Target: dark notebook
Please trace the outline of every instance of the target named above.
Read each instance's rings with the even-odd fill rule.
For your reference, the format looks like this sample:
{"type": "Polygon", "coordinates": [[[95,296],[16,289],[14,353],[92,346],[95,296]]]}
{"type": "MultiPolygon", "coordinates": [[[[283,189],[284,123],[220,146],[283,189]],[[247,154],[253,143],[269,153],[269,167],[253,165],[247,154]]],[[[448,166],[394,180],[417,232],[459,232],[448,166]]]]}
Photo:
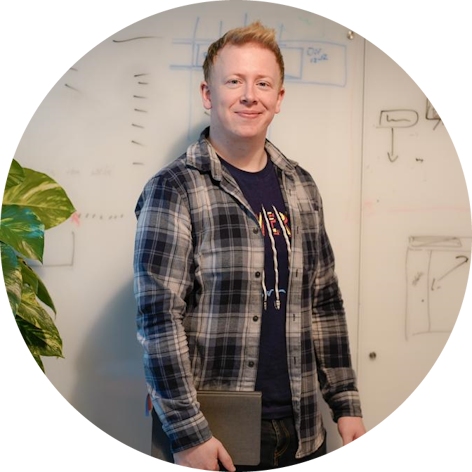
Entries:
{"type": "MultiPolygon", "coordinates": [[[[230,455],[235,465],[258,465],[260,461],[261,417],[261,392],[248,392],[208,391],[198,391],[197,396],[201,410],[208,422],[213,435],[221,442],[230,455]]],[[[170,462],[174,462],[167,436],[162,429],[162,425],[154,409],[152,415],[153,419],[152,436],[152,456],[170,462]]]]}

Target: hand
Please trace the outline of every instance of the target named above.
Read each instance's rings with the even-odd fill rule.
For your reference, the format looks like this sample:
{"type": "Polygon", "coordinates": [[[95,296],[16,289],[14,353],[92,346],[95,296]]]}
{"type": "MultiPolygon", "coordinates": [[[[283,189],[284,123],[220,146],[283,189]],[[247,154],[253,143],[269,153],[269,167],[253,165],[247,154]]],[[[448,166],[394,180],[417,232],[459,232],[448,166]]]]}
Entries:
{"type": "Polygon", "coordinates": [[[185,450],[173,454],[174,458],[175,464],[188,467],[205,470],[216,471],[220,470],[218,462],[218,459],[228,471],[233,472],[236,470],[230,456],[220,441],[213,437],[211,439],[203,443],[185,450]]]}
{"type": "Polygon", "coordinates": [[[343,441],[343,446],[353,441],[359,437],[366,433],[362,418],[358,417],[340,417],[338,420],[338,430],[341,437],[343,441]]]}

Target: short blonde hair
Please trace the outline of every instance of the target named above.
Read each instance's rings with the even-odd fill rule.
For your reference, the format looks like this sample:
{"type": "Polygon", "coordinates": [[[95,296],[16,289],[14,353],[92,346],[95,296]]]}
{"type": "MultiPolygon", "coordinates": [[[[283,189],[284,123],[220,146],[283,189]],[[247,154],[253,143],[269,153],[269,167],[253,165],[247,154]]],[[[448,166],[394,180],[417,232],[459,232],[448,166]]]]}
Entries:
{"type": "Polygon", "coordinates": [[[254,43],[273,52],[280,70],[281,77],[280,86],[282,86],[284,79],[284,63],[282,54],[276,40],[274,29],[264,27],[258,20],[247,26],[236,28],[230,30],[209,46],[207,55],[203,64],[204,78],[206,82],[209,82],[212,68],[218,53],[221,50],[227,45],[242,45],[250,43],[254,43]]]}

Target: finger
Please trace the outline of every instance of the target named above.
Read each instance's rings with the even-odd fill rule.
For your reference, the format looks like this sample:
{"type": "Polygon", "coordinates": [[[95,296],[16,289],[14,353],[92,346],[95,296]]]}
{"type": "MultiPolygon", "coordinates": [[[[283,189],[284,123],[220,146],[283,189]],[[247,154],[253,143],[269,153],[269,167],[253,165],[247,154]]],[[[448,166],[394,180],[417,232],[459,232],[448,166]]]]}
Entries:
{"type": "Polygon", "coordinates": [[[360,437],[365,434],[365,431],[360,431],[358,432],[357,432],[354,439],[356,439],[360,437]]]}
{"type": "Polygon", "coordinates": [[[218,458],[227,471],[233,472],[236,470],[232,460],[230,456],[226,450],[221,444],[218,449],[218,458]]]}

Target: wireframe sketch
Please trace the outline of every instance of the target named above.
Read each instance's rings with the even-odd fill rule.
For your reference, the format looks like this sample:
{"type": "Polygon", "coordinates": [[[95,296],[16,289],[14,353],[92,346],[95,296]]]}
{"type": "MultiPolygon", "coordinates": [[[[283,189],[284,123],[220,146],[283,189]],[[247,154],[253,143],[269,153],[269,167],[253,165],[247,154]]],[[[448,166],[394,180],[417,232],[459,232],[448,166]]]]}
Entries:
{"type": "Polygon", "coordinates": [[[406,307],[406,340],[413,336],[434,333],[447,333],[451,332],[460,310],[467,283],[470,266],[472,237],[413,236],[409,238],[406,261],[407,296],[406,307]]]}
{"type": "MultiPolygon", "coordinates": [[[[278,35],[278,43],[283,54],[286,71],[286,82],[290,82],[345,87],[347,80],[346,45],[327,41],[323,41],[300,39],[283,39],[284,26],[280,24],[278,35]]],[[[186,58],[182,62],[171,64],[171,69],[182,70],[201,70],[209,45],[219,37],[208,38],[199,38],[198,29],[200,18],[197,17],[192,36],[185,38],[177,38],[173,40],[173,44],[179,46],[186,46],[187,54],[183,54],[182,48],[178,48],[181,56],[186,58]]],[[[220,21],[220,35],[223,34],[222,21],[220,21]]],[[[247,23],[247,14],[244,22],[247,23]]]]}
{"type": "Polygon", "coordinates": [[[379,121],[379,128],[387,128],[391,130],[391,143],[390,150],[387,154],[390,162],[395,162],[399,157],[395,150],[395,129],[404,128],[409,128],[414,126],[418,123],[419,117],[418,113],[414,110],[402,109],[397,109],[395,110],[385,110],[381,111],[379,121]]]}
{"type": "Polygon", "coordinates": [[[433,126],[433,131],[435,130],[442,121],[441,118],[434,107],[429,100],[428,98],[426,101],[426,111],[425,116],[426,120],[432,121],[436,121],[436,123],[434,127],[433,126]]]}
{"type": "Polygon", "coordinates": [[[284,59],[286,71],[286,82],[341,87],[345,87],[347,83],[346,48],[345,45],[324,41],[312,41],[286,40],[279,43],[284,59]]]}

